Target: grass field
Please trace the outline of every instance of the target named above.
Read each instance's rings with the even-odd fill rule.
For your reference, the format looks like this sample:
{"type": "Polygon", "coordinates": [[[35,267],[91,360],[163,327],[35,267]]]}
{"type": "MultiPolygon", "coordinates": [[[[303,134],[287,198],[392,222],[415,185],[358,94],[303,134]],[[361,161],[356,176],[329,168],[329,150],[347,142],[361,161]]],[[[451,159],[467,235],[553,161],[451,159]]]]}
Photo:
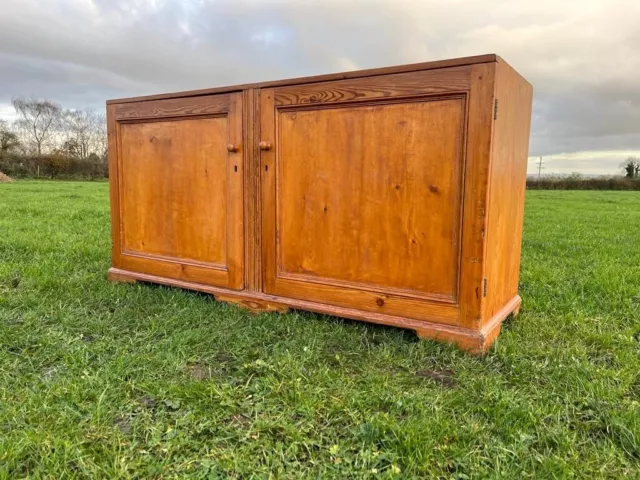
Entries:
{"type": "Polygon", "coordinates": [[[527,197],[521,292],[524,302],[520,317],[508,321],[495,347],[483,358],[469,356],[448,345],[420,341],[410,332],[306,313],[252,315],[199,294],[159,286],[110,284],[105,280],[110,261],[107,183],[18,182],[0,185],[0,478],[164,477],[225,478],[569,478],[640,478],[640,192],[533,191],[527,197]]]}

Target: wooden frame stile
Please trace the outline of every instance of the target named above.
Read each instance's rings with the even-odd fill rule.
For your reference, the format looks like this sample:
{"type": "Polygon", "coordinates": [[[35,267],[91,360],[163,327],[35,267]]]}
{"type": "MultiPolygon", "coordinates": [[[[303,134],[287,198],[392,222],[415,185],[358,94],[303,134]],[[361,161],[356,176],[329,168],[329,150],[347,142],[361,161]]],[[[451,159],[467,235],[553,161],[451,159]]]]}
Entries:
{"type": "Polygon", "coordinates": [[[244,134],[245,192],[245,269],[246,287],[248,291],[260,292],[262,288],[261,263],[262,257],[261,253],[260,192],[260,167],[257,161],[259,157],[257,142],[260,134],[257,104],[259,100],[259,89],[246,89],[244,93],[244,110],[243,114],[244,120],[243,124],[244,134]]]}
{"type": "Polygon", "coordinates": [[[486,206],[487,185],[490,157],[491,136],[493,121],[491,108],[494,100],[493,87],[495,76],[495,63],[489,63],[471,66],[471,83],[470,87],[465,168],[465,197],[463,201],[464,214],[463,239],[461,253],[462,267],[460,279],[460,325],[471,330],[478,330],[481,320],[483,296],[486,206]]]}
{"type": "MultiPolygon", "coordinates": [[[[498,56],[486,55],[444,61],[109,101],[107,111],[113,265],[108,274],[113,281],[146,281],[202,291],[254,311],[283,311],[294,308],[415,330],[420,337],[452,342],[471,352],[485,352],[498,335],[503,319],[519,310],[521,300],[517,292],[532,87],[498,56]],[[193,261],[176,246],[177,257],[168,259],[146,251],[127,253],[123,210],[124,186],[133,173],[123,168],[122,125],[212,118],[224,114],[229,120],[228,193],[225,201],[226,231],[223,268],[230,272],[226,279],[215,276],[223,271],[210,262],[193,261]],[[374,238],[400,253],[408,269],[424,264],[425,275],[398,273],[397,262],[388,256],[362,257],[362,249],[335,262],[331,256],[342,247],[350,249],[355,235],[364,244],[374,238]],[[332,126],[337,119],[362,136],[375,124],[390,146],[368,136],[381,149],[372,153],[366,142],[315,148],[343,137],[332,126]],[[361,202],[356,211],[371,221],[371,212],[380,215],[380,225],[365,222],[341,244],[340,228],[352,219],[339,208],[361,202]],[[366,172],[378,171],[372,194],[351,195],[348,181],[336,182],[337,195],[328,179],[361,175],[359,182],[372,181],[366,172]],[[294,233],[304,227],[329,232],[326,247],[294,233]],[[445,145],[425,147],[412,139],[433,135],[445,145]],[[439,217],[425,223],[413,213],[399,219],[400,206],[410,211],[439,217]],[[409,132],[412,143],[395,143],[398,132],[409,132]],[[326,183],[316,189],[316,176],[326,183]],[[440,256],[432,266],[430,253],[440,256]],[[500,119],[494,107],[499,97],[500,119]],[[402,145],[417,149],[408,154],[402,145]],[[396,269],[386,276],[384,268],[396,269]],[[444,161],[445,169],[433,165],[444,161]],[[310,199],[302,196],[311,188],[310,199]],[[346,161],[349,169],[339,170],[346,161]]],[[[194,200],[187,196],[179,200],[189,207],[194,200]]],[[[224,122],[211,128],[227,128],[224,122]]]]}
{"type": "Polygon", "coordinates": [[[117,124],[115,116],[115,105],[107,105],[107,132],[108,154],[109,179],[110,197],[111,235],[111,245],[112,267],[109,273],[109,278],[114,281],[129,282],[135,282],[135,280],[113,271],[113,269],[122,269],[122,265],[120,261],[121,243],[120,210],[119,192],[120,184],[118,163],[118,155],[117,124]]]}

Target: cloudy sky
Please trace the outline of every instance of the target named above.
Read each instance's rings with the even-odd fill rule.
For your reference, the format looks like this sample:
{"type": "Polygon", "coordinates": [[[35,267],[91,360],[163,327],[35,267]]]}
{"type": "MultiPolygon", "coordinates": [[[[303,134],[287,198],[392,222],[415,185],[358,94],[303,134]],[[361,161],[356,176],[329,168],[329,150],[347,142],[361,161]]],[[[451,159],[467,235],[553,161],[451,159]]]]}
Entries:
{"type": "Polygon", "coordinates": [[[615,173],[621,161],[629,155],[640,155],[640,1],[636,0],[367,0],[0,0],[0,118],[10,119],[14,115],[9,103],[12,96],[34,96],[55,100],[67,108],[90,106],[103,109],[105,99],[392,65],[497,52],[535,86],[531,144],[530,172],[536,171],[535,158],[542,154],[546,173],[615,173]]]}

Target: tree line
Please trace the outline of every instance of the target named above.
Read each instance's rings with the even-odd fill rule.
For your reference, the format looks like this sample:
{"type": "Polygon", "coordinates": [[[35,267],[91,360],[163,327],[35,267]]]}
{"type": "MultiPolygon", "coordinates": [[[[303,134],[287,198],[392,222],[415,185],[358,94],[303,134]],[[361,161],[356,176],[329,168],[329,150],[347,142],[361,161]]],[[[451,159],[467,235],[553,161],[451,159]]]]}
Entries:
{"type": "Polygon", "coordinates": [[[29,98],[12,98],[12,105],[16,112],[16,119],[11,122],[0,120],[0,170],[7,175],[21,177],[38,176],[61,177],[106,177],[107,165],[107,146],[106,119],[104,113],[89,108],[75,109],[63,109],[58,103],[48,100],[29,98]]]}
{"type": "MultiPolygon", "coordinates": [[[[24,98],[12,98],[12,104],[18,117],[11,123],[0,119],[0,172],[17,177],[29,177],[40,176],[78,178],[107,178],[107,139],[105,114],[89,108],[75,109],[64,109],[57,103],[46,99],[24,98]]],[[[638,189],[640,182],[640,158],[630,157],[620,165],[624,178],[618,177],[588,179],[573,175],[569,176],[528,179],[528,188],[571,189],[579,188],[596,189],[638,189]]]]}

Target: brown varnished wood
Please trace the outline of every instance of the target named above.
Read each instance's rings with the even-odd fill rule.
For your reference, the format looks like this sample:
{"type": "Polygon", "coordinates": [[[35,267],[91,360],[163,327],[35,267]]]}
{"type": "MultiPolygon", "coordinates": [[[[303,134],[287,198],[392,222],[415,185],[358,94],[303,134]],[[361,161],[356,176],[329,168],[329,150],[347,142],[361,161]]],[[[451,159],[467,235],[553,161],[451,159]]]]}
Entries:
{"type": "Polygon", "coordinates": [[[468,105],[467,143],[465,165],[465,188],[463,204],[463,233],[461,255],[460,296],[459,300],[461,309],[460,324],[469,328],[480,328],[483,297],[486,203],[493,113],[495,62],[472,66],[471,83],[468,105]]]}
{"type": "Polygon", "coordinates": [[[244,205],[245,209],[245,270],[246,288],[251,291],[262,291],[262,268],[260,200],[260,171],[258,142],[260,131],[258,113],[259,91],[255,89],[249,89],[244,91],[243,109],[244,141],[246,147],[244,151],[245,173],[244,205]]]}
{"type": "Polygon", "coordinates": [[[503,321],[512,313],[516,315],[519,310],[521,303],[521,299],[518,295],[508,301],[493,317],[489,318],[480,330],[472,329],[460,329],[459,331],[441,330],[431,328],[419,329],[416,330],[417,335],[421,338],[455,343],[459,347],[471,353],[478,354],[482,354],[486,353],[499,335],[503,321]]]}
{"type": "Polygon", "coordinates": [[[286,313],[291,309],[283,303],[277,303],[269,300],[250,298],[245,298],[223,294],[215,294],[215,300],[233,304],[245,309],[246,309],[255,314],[275,312],[280,313],[286,313]]]}
{"type": "MultiPolygon", "coordinates": [[[[404,88],[383,101],[375,100],[370,104],[344,102],[327,110],[325,105],[288,105],[280,111],[275,104],[279,89],[263,89],[261,101],[261,141],[272,144],[272,149],[262,151],[262,175],[264,292],[268,293],[420,319],[437,318],[444,323],[459,323],[459,308],[442,308],[442,302],[456,303],[459,252],[463,142],[466,110],[464,93],[424,95],[425,85],[414,86],[415,91],[404,88]],[[407,253],[413,249],[424,254],[408,262],[407,253]],[[303,123],[297,135],[287,124],[303,123]],[[427,255],[430,248],[439,254],[427,255]],[[277,261],[288,258],[292,260],[284,263],[277,261]]],[[[333,89],[333,83],[325,83],[326,89],[333,89]]]]}
{"type": "Polygon", "coordinates": [[[485,275],[487,279],[487,295],[484,306],[483,317],[485,322],[492,318],[517,294],[520,264],[529,135],[531,119],[532,86],[507,64],[501,60],[496,63],[497,77],[495,84],[495,96],[498,101],[497,118],[494,123],[490,169],[487,217],[487,233],[485,275]]]}
{"type": "MultiPolygon", "coordinates": [[[[229,287],[236,289],[244,288],[244,156],[242,151],[229,153],[227,160],[228,195],[226,216],[228,234],[226,238],[228,255],[227,260],[227,265],[229,272],[229,287]]],[[[230,107],[228,116],[230,126],[228,134],[229,142],[236,145],[241,145],[243,141],[243,121],[242,117],[243,107],[243,94],[235,93],[230,96],[230,107]]],[[[244,150],[243,146],[239,148],[244,150]]]]}
{"type": "Polygon", "coordinates": [[[122,249],[121,244],[120,200],[120,184],[118,162],[118,138],[117,133],[118,127],[115,118],[115,105],[107,105],[106,111],[107,117],[107,136],[110,198],[111,236],[111,249],[112,265],[121,269],[122,265],[120,259],[122,249]]]}
{"type": "Polygon", "coordinates": [[[503,319],[519,310],[521,302],[517,289],[532,87],[498,57],[489,56],[147,97],[107,103],[112,214],[113,266],[108,275],[112,281],[147,281],[202,291],[255,312],[296,308],[415,330],[420,337],[453,342],[470,351],[484,353],[496,339],[503,319]],[[206,180],[209,167],[226,170],[226,176],[206,180]],[[499,101],[498,118],[494,121],[494,99],[499,101]]]}
{"type": "Polygon", "coordinates": [[[358,309],[363,312],[384,314],[426,321],[430,320],[450,325],[459,325],[460,310],[457,305],[447,302],[441,302],[433,299],[427,300],[387,292],[383,293],[350,287],[344,287],[335,284],[331,285],[323,283],[312,283],[304,281],[287,280],[277,282],[277,289],[270,291],[265,289],[265,293],[270,293],[280,297],[293,298],[319,302],[341,307],[358,309]]]}
{"type": "Polygon", "coordinates": [[[116,124],[118,142],[109,149],[115,152],[117,169],[113,176],[118,182],[112,193],[117,196],[118,232],[114,246],[118,266],[142,272],[239,289],[243,287],[244,272],[243,217],[243,158],[240,151],[242,140],[242,94],[232,94],[224,100],[211,99],[217,114],[203,117],[195,111],[192,116],[177,118],[173,109],[171,118],[117,122],[115,113],[110,111],[110,124],[116,124]],[[227,143],[238,145],[238,152],[228,152],[227,143]],[[223,103],[228,111],[217,111],[223,103]]]}
{"type": "MultiPolygon", "coordinates": [[[[261,231],[262,277],[263,291],[272,292],[275,288],[275,275],[268,272],[276,272],[276,257],[275,253],[276,237],[276,217],[275,160],[275,150],[259,150],[258,152],[260,158],[261,212],[261,231]]],[[[259,106],[260,112],[260,141],[263,142],[265,138],[272,142],[275,137],[275,114],[274,89],[261,89],[260,94],[259,106]]]]}
{"type": "Polygon", "coordinates": [[[401,98],[466,91],[470,87],[469,67],[456,67],[445,69],[403,73],[331,82],[324,82],[313,84],[296,85],[277,89],[275,95],[275,102],[276,106],[315,104],[349,103],[363,101],[388,98],[401,98]]]}
{"type": "Polygon", "coordinates": [[[229,131],[228,120],[226,116],[204,119],[127,124],[121,126],[123,193],[122,197],[123,241],[123,251],[170,257],[226,267],[227,250],[226,213],[228,197],[227,152],[224,147],[229,131]]]}
{"type": "Polygon", "coordinates": [[[145,102],[153,100],[192,97],[234,92],[251,89],[272,88],[293,85],[350,79],[407,72],[430,70],[495,62],[498,57],[494,54],[482,55],[441,60],[404,65],[360,70],[303,77],[289,79],[210,88],[178,92],[108,100],[107,104],[129,103],[136,102],[145,102]]]}
{"type": "Polygon", "coordinates": [[[230,99],[234,96],[230,95],[218,95],[214,96],[174,99],[170,99],[131,103],[115,104],[115,117],[117,121],[178,117],[189,117],[203,115],[213,115],[228,112],[230,107],[230,99]]]}
{"type": "Polygon", "coordinates": [[[137,283],[138,281],[135,276],[136,275],[116,268],[110,268],[107,276],[109,281],[121,283],[137,283]]]}
{"type": "Polygon", "coordinates": [[[416,102],[347,106],[332,109],[283,111],[278,113],[276,122],[279,131],[277,177],[278,279],[291,279],[419,297],[426,295],[454,301],[457,294],[460,226],[461,177],[465,111],[464,95],[416,102]]]}

